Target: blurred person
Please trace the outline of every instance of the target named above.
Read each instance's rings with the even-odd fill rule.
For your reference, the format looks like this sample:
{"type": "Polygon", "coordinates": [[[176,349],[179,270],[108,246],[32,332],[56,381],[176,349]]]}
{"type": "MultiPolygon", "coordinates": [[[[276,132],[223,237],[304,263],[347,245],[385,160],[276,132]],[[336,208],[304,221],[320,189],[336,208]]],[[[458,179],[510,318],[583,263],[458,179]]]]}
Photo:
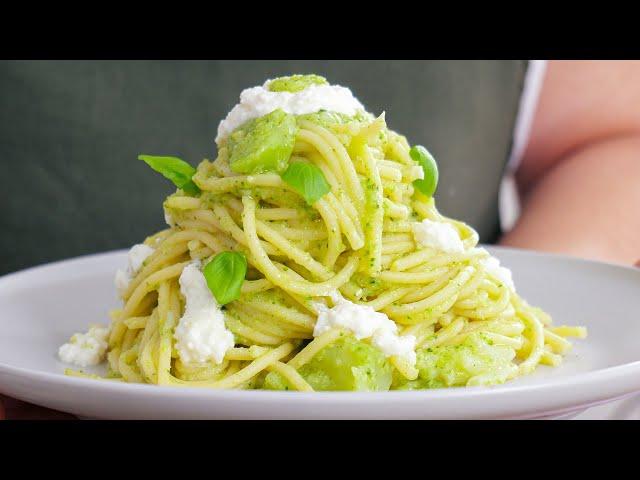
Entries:
{"type": "Polygon", "coordinates": [[[572,255],[597,260],[633,265],[640,256],[640,61],[549,61],[527,143],[515,175],[521,198],[522,212],[514,228],[501,238],[500,243],[504,245],[572,255]]]}
{"type": "MultiPolygon", "coordinates": [[[[572,255],[597,260],[632,265],[640,258],[640,140],[640,61],[530,61],[518,92],[515,119],[505,124],[510,132],[502,132],[504,139],[513,137],[506,169],[500,158],[493,165],[462,154],[456,175],[463,171],[473,182],[485,186],[474,178],[483,172],[495,180],[496,192],[488,192],[488,198],[500,198],[496,209],[488,199],[487,208],[473,217],[459,216],[477,228],[484,242],[498,241],[501,245],[572,255]],[[500,220],[500,231],[492,226],[500,220]]],[[[47,410],[0,396],[0,418],[73,418],[69,415],[47,410]]],[[[466,199],[464,204],[454,204],[455,188],[451,188],[435,195],[443,201],[445,215],[456,208],[469,210],[473,200],[466,199]]],[[[451,122],[463,123],[458,111],[452,108],[451,122]]],[[[357,97],[359,93],[357,85],[350,85],[357,97]]],[[[425,89],[446,87],[428,84],[425,89]]],[[[427,140],[418,142],[430,146],[427,140]]],[[[520,81],[513,75],[513,83],[520,81]]],[[[443,168],[451,168],[445,161],[443,168]]]]}

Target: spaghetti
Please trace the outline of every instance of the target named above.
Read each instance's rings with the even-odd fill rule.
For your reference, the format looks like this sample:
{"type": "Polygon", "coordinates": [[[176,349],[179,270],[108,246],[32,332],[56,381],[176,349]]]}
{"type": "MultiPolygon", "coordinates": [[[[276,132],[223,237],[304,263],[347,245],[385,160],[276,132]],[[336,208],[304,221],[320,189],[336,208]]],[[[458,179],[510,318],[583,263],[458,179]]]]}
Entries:
{"type": "MultiPolygon", "coordinates": [[[[122,293],[123,307],[113,312],[108,344],[109,379],[165,385],[212,388],[282,388],[303,391],[333,388],[318,376],[330,353],[359,343],[358,355],[368,355],[374,344],[372,338],[354,339],[349,329],[331,328],[313,337],[318,317],[341,301],[379,311],[394,322],[398,338],[412,336],[417,362],[393,354],[377,363],[387,377],[381,389],[402,389],[495,384],[532,372],[539,364],[557,366],[571,345],[567,338],[587,335],[582,327],[552,327],[549,315],[525,302],[507,282],[488,266],[489,253],[478,246],[478,234],[469,226],[439,214],[433,197],[416,190],[414,182],[423,177],[423,169],[412,159],[406,138],[386,128],[384,116],[358,115],[331,121],[298,114],[296,121],[297,130],[290,161],[316,165],[331,190],[310,205],[276,172],[241,174],[231,169],[229,141],[221,140],[216,161],[202,160],[191,179],[200,191],[196,196],[179,189],[165,200],[164,207],[172,226],[147,238],[144,244],[154,249],[122,293]],[[221,362],[184,363],[176,349],[175,329],[186,308],[179,281],[183,269],[195,261],[203,262],[225,251],[243,253],[249,266],[238,298],[223,307],[225,326],[233,333],[234,343],[221,362]],[[459,251],[449,252],[419,242],[413,228],[425,220],[450,226],[462,242],[459,251]]],[[[366,383],[353,389],[379,389],[366,383]]]]}

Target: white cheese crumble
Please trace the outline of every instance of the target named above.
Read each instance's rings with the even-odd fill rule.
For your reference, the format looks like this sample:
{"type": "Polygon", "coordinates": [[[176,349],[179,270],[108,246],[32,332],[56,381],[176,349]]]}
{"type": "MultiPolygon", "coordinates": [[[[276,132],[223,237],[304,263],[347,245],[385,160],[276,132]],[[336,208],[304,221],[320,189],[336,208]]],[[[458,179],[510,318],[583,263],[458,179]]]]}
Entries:
{"type": "Polygon", "coordinates": [[[222,362],[227,351],[234,346],[234,336],[225,326],[224,315],[207,285],[205,277],[199,268],[199,262],[188,264],[184,269],[179,279],[181,291],[186,301],[185,311],[174,332],[175,346],[181,360],[184,364],[197,363],[202,363],[212,360],[218,365],[222,362]]]}
{"type": "Polygon", "coordinates": [[[363,106],[353,95],[350,89],[337,85],[312,85],[298,92],[272,92],[267,89],[269,79],[264,85],[245,89],[240,95],[240,103],[234,106],[225,119],[220,122],[216,139],[217,144],[223,140],[236,128],[248,121],[268,114],[275,110],[280,109],[289,114],[299,115],[313,113],[324,110],[345,114],[351,116],[356,114],[358,110],[364,110],[363,106]]]}
{"type": "Polygon", "coordinates": [[[513,281],[512,274],[511,270],[507,268],[500,265],[500,261],[496,258],[490,255],[488,258],[482,260],[482,263],[488,273],[492,275],[505,284],[512,290],[515,292],[515,285],[513,281]]]}
{"type": "Polygon", "coordinates": [[[313,333],[314,338],[334,328],[340,328],[350,331],[358,339],[370,338],[372,344],[388,357],[395,356],[406,359],[409,364],[415,365],[416,359],[415,347],[416,339],[414,335],[399,336],[396,323],[389,319],[384,313],[378,312],[368,306],[359,305],[342,298],[333,300],[337,304],[332,308],[321,307],[313,333]]]}
{"type": "Polygon", "coordinates": [[[99,364],[104,360],[108,345],[109,328],[101,326],[92,326],[87,333],[76,333],[71,337],[69,342],[64,344],[59,348],[58,353],[59,358],[66,363],[76,365],[81,367],[85,367],[99,364]]]}
{"type": "Polygon", "coordinates": [[[443,222],[435,222],[425,218],[422,222],[413,222],[412,228],[415,240],[421,245],[445,252],[450,253],[460,253],[464,252],[464,245],[456,229],[451,224],[443,222]]]}
{"type": "Polygon", "coordinates": [[[118,269],[115,275],[114,283],[118,292],[121,297],[123,296],[131,281],[142,266],[144,262],[154,251],[154,249],[144,244],[137,244],[130,249],[128,255],[128,262],[126,270],[118,269]]]}

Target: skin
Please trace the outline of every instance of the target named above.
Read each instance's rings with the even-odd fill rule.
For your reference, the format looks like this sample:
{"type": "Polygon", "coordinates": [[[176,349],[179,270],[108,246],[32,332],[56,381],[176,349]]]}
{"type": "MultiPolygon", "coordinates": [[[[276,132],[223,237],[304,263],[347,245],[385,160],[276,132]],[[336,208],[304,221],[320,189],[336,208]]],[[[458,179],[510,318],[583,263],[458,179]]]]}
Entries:
{"type": "MultiPolygon", "coordinates": [[[[640,61],[549,61],[528,145],[516,177],[522,200],[522,214],[515,228],[501,239],[502,245],[573,255],[598,260],[640,266],[640,243],[638,239],[640,220],[637,207],[640,201],[640,61]]],[[[74,416],[0,396],[0,419],[70,419],[74,416]]]]}
{"type": "Polygon", "coordinates": [[[504,245],[572,255],[591,259],[631,265],[640,258],[640,246],[638,239],[640,220],[637,207],[640,203],[640,95],[640,61],[550,61],[548,66],[528,145],[516,178],[522,198],[522,214],[515,228],[500,241],[504,245]]]}

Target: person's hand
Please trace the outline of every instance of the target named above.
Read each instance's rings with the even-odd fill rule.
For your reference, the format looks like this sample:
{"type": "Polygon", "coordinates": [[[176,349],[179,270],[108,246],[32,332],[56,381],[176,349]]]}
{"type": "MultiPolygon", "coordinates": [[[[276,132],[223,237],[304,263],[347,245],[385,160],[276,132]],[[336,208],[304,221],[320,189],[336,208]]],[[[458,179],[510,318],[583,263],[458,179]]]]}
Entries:
{"type": "Polygon", "coordinates": [[[73,415],[62,412],[41,407],[25,402],[10,398],[0,394],[0,420],[62,420],[77,419],[73,415]]]}

